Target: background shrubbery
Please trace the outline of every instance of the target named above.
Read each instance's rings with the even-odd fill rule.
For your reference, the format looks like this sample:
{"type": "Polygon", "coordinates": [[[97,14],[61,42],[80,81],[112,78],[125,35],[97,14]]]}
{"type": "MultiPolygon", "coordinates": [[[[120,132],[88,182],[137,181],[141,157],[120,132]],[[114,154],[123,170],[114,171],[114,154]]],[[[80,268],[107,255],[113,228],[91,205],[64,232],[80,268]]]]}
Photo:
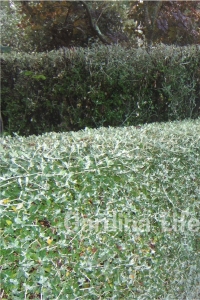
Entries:
{"type": "Polygon", "coordinates": [[[45,53],[35,53],[31,54],[21,53],[1,54],[2,74],[2,109],[5,131],[11,134],[15,132],[23,135],[34,134],[51,131],[78,130],[87,127],[133,125],[149,122],[174,120],[188,118],[194,118],[199,115],[200,97],[200,52],[198,46],[183,47],[165,46],[160,45],[148,52],[144,49],[126,49],[120,46],[95,46],[91,48],[80,48],[62,49],[45,53]]]}

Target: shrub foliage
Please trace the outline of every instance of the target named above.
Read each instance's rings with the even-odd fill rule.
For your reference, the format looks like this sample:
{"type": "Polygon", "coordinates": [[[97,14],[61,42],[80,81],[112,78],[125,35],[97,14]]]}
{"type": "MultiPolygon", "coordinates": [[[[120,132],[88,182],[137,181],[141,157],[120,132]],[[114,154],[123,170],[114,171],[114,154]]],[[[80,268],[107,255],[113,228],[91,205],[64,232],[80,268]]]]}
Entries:
{"type": "Polygon", "coordinates": [[[149,122],[173,120],[198,117],[199,113],[200,83],[200,52],[198,46],[183,47],[165,46],[160,45],[148,52],[144,49],[126,49],[120,46],[95,46],[91,48],[80,48],[62,49],[45,53],[35,53],[31,54],[19,53],[1,54],[2,74],[2,112],[6,131],[10,134],[14,132],[25,135],[32,134],[38,134],[50,131],[77,130],[87,127],[132,125],[149,122]]]}

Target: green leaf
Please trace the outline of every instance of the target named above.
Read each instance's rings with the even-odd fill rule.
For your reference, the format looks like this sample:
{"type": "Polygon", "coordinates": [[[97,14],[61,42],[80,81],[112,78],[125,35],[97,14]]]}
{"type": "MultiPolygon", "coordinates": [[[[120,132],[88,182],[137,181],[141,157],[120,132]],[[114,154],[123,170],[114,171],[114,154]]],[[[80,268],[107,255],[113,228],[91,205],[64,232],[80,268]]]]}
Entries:
{"type": "Polygon", "coordinates": [[[37,80],[46,80],[46,76],[42,75],[34,75],[31,77],[37,80]]]}

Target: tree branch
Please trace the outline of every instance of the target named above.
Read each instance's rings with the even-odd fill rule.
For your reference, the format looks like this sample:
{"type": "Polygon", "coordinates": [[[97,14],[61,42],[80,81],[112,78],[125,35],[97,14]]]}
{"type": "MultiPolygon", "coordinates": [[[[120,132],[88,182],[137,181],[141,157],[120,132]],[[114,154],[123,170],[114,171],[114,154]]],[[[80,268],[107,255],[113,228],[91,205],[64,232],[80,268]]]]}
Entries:
{"type": "Polygon", "coordinates": [[[91,14],[88,6],[86,2],[84,1],[80,1],[80,2],[84,7],[85,8],[89,19],[90,25],[93,31],[99,38],[103,43],[109,45],[111,44],[107,39],[101,32],[97,24],[93,22],[91,14]]]}

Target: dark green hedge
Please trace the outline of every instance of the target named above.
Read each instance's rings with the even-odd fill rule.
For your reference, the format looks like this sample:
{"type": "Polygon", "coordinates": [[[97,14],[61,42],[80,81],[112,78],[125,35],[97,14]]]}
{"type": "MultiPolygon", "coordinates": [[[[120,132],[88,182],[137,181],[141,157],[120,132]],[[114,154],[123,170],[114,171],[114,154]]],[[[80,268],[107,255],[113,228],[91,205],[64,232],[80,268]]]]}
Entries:
{"type": "Polygon", "coordinates": [[[21,135],[38,134],[50,131],[62,131],[77,130],[88,127],[134,125],[149,122],[176,120],[199,117],[200,113],[200,51],[198,46],[183,47],[165,46],[159,46],[148,52],[144,49],[126,49],[120,46],[100,46],[89,49],[75,48],[49,52],[28,54],[24,53],[1,54],[1,66],[2,78],[1,83],[2,115],[4,122],[4,130],[11,135],[14,131],[21,135]]]}

